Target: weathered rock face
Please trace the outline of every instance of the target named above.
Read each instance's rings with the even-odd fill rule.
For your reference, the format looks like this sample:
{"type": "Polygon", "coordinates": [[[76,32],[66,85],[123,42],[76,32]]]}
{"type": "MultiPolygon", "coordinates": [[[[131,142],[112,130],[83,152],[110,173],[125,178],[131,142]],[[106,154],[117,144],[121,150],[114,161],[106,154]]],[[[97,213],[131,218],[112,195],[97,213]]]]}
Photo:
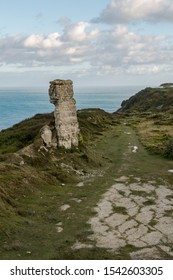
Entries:
{"type": "Polygon", "coordinates": [[[48,147],[51,147],[52,139],[52,132],[49,126],[47,125],[46,125],[41,129],[40,134],[41,132],[41,138],[43,139],[43,143],[48,147]]]}
{"type": "Polygon", "coordinates": [[[50,102],[54,104],[55,106],[54,117],[55,115],[55,124],[58,141],[58,146],[63,147],[67,149],[69,149],[73,146],[78,146],[79,127],[78,123],[75,103],[76,103],[73,97],[73,82],[70,80],[55,80],[50,82],[49,94],[50,98],[50,102]]]}

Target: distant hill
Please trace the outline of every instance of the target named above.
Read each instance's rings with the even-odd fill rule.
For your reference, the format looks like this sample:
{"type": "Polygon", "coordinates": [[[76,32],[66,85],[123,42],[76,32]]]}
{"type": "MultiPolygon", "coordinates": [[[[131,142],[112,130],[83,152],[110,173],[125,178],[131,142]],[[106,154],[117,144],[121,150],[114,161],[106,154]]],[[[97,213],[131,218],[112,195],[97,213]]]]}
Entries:
{"type": "Polygon", "coordinates": [[[146,111],[167,111],[173,108],[173,87],[171,86],[165,86],[165,83],[158,88],[153,88],[147,87],[128,99],[123,101],[119,110],[119,112],[123,112],[130,111],[128,112],[135,111],[143,112],[146,111]]]}

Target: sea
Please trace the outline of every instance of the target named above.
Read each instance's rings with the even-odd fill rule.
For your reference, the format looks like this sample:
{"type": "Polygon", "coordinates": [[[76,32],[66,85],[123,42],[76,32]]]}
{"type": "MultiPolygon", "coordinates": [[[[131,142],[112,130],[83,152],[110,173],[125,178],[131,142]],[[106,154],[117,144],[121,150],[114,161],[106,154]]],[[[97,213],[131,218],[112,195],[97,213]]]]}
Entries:
{"type": "MultiPolygon", "coordinates": [[[[46,113],[53,112],[55,106],[49,102],[48,89],[42,88],[0,88],[0,131],[4,129],[8,128],[19,122],[23,120],[31,117],[38,113],[46,113]]],[[[74,97],[76,101],[76,105],[77,109],[92,108],[99,108],[111,113],[117,111],[121,106],[122,101],[127,99],[131,96],[135,94],[145,87],[139,86],[119,86],[115,87],[85,87],[74,88],[74,97]]]]}

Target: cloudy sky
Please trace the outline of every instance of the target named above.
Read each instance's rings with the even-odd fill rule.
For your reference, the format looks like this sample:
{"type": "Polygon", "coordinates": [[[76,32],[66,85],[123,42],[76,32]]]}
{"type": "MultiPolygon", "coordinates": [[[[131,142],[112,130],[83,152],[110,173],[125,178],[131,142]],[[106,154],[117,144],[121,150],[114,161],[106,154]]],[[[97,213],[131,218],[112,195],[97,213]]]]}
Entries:
{"type": "Polygon", "coordinates": [[[56,78],[65,79],[72,79],[78,86],[97,85],[158,85],[164,82],[173,82],[173,0],[89,0],[85,1],[77,0],[31,0],[27,1],[21,0],[0,0],[0,7],[1,11],[0,22],[0,87],[9,86],[47,86],[49,81],[56,78]]]}

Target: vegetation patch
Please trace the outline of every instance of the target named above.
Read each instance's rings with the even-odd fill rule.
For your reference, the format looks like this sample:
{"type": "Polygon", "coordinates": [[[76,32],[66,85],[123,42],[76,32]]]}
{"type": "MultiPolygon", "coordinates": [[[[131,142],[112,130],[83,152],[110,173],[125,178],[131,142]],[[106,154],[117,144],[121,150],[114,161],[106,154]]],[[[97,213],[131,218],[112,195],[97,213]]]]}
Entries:
{"type": "Polygon", "coordinates": [[[125,195],[125,191],[119,190],[118,189],[118,193],[122,195],[123,197],[125,195]]]}
{"type": "Polygon", "coordinates": [[[173,211],[171,210],[166,210],[165,212],[165,216],[168,217],[172,217],[173,215],[173,211]]]}
{"type": "Polygon", "coordinates": [[[149,223],[150,226],[153,227],[159,222],[154,219],[152,219],[149,223]]]}
{"type": "Polygon", "coordinates": [[[120,214],[126,215],[127,213],[127,209],[124,207],[114,205],[113,208],[113,212],[118,213],[122,213],[120,214]]]}
{"type": "Polygon", "coordinates": [[[163,88],[151,88],[149,87],[142,90],[135,95],[131,97],[127,100],[123,101],[121,105],[122,106],[120,111],[131,112],[137,111],[142,113],[147,111],[152,112],[168,111],[173,103],[173,88],[169,87],[163,88]]]}
{"type": "Polygon", "coordinates": [[[127,259],[125,260],[129,260],[131,259],[130,254],[132,252],[139,250],[139,248],[133,245],[129,244],[128,244],[119,250],[117,259],[123,260],[127,259]]]}
{"type": "Polygon", "coordinates": [[[151,199],[148,200],[142,203],[146,206],[155,205],[156,204],[155,200],[151,199]]]}
{"type": "Polygon", "coordinates": [[[167,195],[166,198],[169,199],[173,199],[173,195],[167,195]]]}
{"type": "Polygon", "coordinates": [[[140,196],[145,197],[148,195],[147,192],[138,190],[131,190],[131,194],[136,196],[140,196]]]}

